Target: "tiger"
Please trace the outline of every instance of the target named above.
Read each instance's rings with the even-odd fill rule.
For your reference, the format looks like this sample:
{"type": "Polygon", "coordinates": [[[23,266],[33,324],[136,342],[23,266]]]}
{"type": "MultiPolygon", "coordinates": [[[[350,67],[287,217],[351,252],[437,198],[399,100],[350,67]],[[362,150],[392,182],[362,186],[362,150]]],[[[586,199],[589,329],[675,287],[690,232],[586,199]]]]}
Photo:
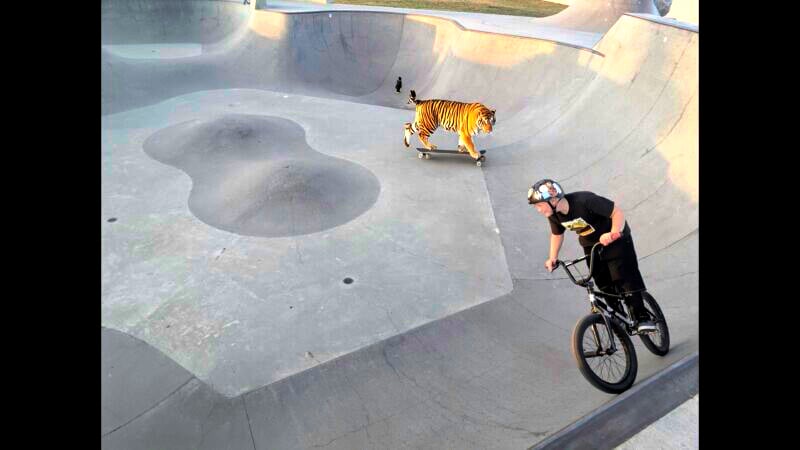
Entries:
{"type": "Polygon", "coordinates": [[[427,100],[417,100],[415,90],[410,90],[410,94],[407,104],[415,103],[416,107],[415,123],[404,123],[404,146],[409,147],[410,136],[417,132],[420,140],[428,150],[434,150],[438,147],[427,140],[440,125],[448,131],[458,132],[459,137],[458,152],[468,151],[473,159],[477,160],[482,156],[475,148],[471,136],[482,131],[486,133],[491,133],[496,122],[495,110],[490,109],[480,103],[466,103],[448,100],[433,99],[427,100]]]}

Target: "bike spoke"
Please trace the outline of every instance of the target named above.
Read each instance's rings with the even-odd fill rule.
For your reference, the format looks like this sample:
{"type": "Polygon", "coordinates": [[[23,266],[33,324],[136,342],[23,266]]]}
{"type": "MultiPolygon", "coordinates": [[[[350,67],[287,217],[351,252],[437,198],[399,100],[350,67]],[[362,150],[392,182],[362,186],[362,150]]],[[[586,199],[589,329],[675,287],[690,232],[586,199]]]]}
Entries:
{"type": "Polygon", "coordinates": [[[617,372],[617,365],[615,362],[614,354],[611,358],[610,357],[608,362],[609,364],[609,373],[610,377],[606,381],[614,382],[618,379],[617,372]]]}
{"type": "Polygon", "coordinates": [[[607,381],[614,382],[618,381],[617,380],[616,370],[617,365],[615,363],[615,359],[613,355],[608,359],[608,372],[609,378],[608,376],[607,381]]]}
{"type": "Polygon", "coordinates": [[[606,378],[605,374],[608,369],[608,367],[607,362],[608,358],[602,358],[598,367],[598,374],[602,379],[606,378]]]}
{"type": "Polygon", "coordinates": [[[595,338],[591,336],[587,337],[585,333],[584,336],[584,348],[588,348],[593,348],[590,346],[594,345],[594,348],[595,352],[599,352],[603,349],[601,343],[595,338]],[[587,339],[589,339],[588,346],[588,347],[587,346],[587,339]]]}
{"type": "Polygon", "coordinates": [[[659,348],[665,347],[665,340],[666,320],[661,314],[657,314],[655,308],[648,300],[644,299],[643,303],[646,309],[651,316],[656,326],[656,331],[652,333],[648,333],[647,337],[653,345],[659,348]]]}
{"type": "Polygon", "coordinates": [[[625,357],[624,352],[620,353],[616,353],[614,356],[614,364],[617,369],[617,375],[615,379],[618,381],[622,379],[624,374],[625,362],[625,357]]]}
{"type": "MultiPolygon", "coordinates": [[[[616,348],[620,349],[612,356],[611,364],[612,362],[614,366],[617,369],[615,377],[615,381],[619,381],[622,377],[623,371],[620,367],[620,359],[624,357],[624,346],[623,348],[620,341],[620,345],[616,348]]],[[[615,343],[617,340],[615,336],[615,343]]],[[[623,368],[624,366],[624,359],[623,361],[623,368]]]]}
{"type": "Polygon", "coordinates": [[[604,348],[602,344],[602,339],[595,324],[592,325],[592,330],[595,340],[597,347],[599,350],[603,350],[604,348]]]}
{"type": "Polygon", "coordinates": [[[600,378],[609,383],[617,383],[623,379],[626,371],[627,363],[627,355],[624,347],[618,337],[614,334],[609,335],[607,327],[603,324],[591,324],[592,331],[584,333],[582,350],[584,358],[592,371],[600,378]],[[612,338],[617,350],[613,355],[597,355],[601,351],[608,351],[611,346],[612,338]]]}
{"type": "Polygon", "coordinates": [[[598,375],[600,375],[602,379],[606,379],[607,375],[606,374],[608,371],[608,359],[609,358],[605,357],[600,360],[600,364],[598,366],[598,372],[597,370],[598,375]]]}

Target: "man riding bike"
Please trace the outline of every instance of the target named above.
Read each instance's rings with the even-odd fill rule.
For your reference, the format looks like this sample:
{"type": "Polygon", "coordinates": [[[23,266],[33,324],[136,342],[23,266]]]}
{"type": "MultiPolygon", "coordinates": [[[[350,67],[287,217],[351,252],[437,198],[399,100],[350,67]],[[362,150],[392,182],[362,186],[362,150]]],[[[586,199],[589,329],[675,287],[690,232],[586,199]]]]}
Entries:
{"type": "Polygon", "coordinates": [[[593,245],[599,242],[603,245],[602,257],[595,253],[594,278],[597,286],[601,291],[614,292],[614,287],[627,294],[626,302],[639,332],[656,331],[655,326],[643,305],[642,294],[646,289],[643,279],[639,271],[637,258],[630,229],[620,208],[615,205],[613,201],[592,192],[582,191],[565,194],[559,183],[550,179],[543,179],[532,185],[528,192],[528,203],[533,205],[540,214],[548,219],[551,228],[549,257],[545,262],[545,267],[550,273],[554,270],[566,229],[574,231],[579,235],[579,243],[583,248],[585,254],[589,254],[593,245]]]}

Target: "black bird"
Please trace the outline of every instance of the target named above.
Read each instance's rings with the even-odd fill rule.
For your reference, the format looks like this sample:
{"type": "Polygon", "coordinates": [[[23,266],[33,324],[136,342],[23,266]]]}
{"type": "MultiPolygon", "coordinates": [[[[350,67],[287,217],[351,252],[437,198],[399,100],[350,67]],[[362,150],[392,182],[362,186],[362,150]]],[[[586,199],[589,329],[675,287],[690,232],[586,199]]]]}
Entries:
{"type": "Polygon", "coordinates": [[[402,87],[402,77],[398,77],[398,79],[395,85],[395,88],[396,90],[399,94],[402,87]]]}

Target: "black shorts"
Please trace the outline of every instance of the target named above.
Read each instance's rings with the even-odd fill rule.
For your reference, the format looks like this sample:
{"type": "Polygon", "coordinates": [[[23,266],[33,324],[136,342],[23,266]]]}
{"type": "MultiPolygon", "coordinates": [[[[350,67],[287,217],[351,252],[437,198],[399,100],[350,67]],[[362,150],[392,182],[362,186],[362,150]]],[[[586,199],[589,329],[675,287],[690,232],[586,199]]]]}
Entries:
{"type": "MultiPolygon", "coordinates": [[[[595,263],[594,276],[595,285],[602,291],[614,292],[612,286],[619,286],[625,292],[634,292],[646,290],[645,284],[638,268],[638,262],[631,235],[627,235],[605,247],[595,263]]],[[[584,253],[588,255],[592,247],[584,247],[584,253]]],[[[587,258],[586,263],[588,268],[589,261],[587,258]]],[[[594,255],[597,256],[597,250],[594,255]]]]}

